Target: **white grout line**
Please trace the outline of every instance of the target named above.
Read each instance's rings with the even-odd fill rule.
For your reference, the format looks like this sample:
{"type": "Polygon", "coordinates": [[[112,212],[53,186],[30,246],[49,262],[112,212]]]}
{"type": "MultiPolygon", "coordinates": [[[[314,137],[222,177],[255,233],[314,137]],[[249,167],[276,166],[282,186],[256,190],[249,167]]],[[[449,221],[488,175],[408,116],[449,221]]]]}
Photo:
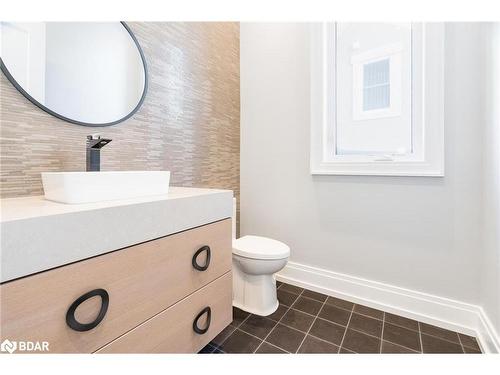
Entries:
{"type": "MultiPolygon", "coordinates": [[[[275,325],[265,337],[253,353],[257,353],[255,352],[261,347],[263,342],[269,343],[266,340],[269,336],[276,328],[283,318],[288,312],[291,308],[291,307],[301,296],[305,289],[301,289],[303,290],[297,296],[297,297],[291,304],[285,312],[281,317],[276,323],[275,325]]],[[[286,350],[280,347],[277,348],[279,348],[286,351],[286,350]]],[[[280,286],[280,288],[282,284],[283,285],[282,283],[280,286]]],[[[279,309],[279,304],[278,306],[279,309]]],[[[279,303],[279,299],[278,302],[279,303]]]]}
{"type": "MultiPolygon", "coordinates": [[[[248,314],[237,326],[233,326],[237,329],[245,323],[249,318],[249,317],[253,314],[249,313],[248,314]]],[[[234,331],[233,332],[234,334],[234,331]]]]}
{"type": "MultiPolygon", "coordinates": [[[[407,347],[399,344],[397,344],[388,340],[382,340],[382,342],[386,342],[398,347],[411,351],[413,353],[418,354],[422,354],[422,353],[418,351],[407,347]]],[[[395,354],[393,353],[386,353],[389,354],[395,354]]]]}
{"type": "MultiPolygon", "coordinates": [[[[326,343],[338,346],[332,342],[329,341],[314,335],[307,331],[303,331],[296,328],[288,325],[280,321],[279,324],[291,329],[300,333],[306,333],[306,334],[326,343]]],[[[318,319],[343,327],[345,327],[337,323],[318,317],[318,319]]],[[[293,310],[297,312],[306,314],[312,316],[311,314],[305,313],[299,310],[294,309],[290,307],[287,311],[293,310]]],[[[249,334],[255,337],[254,335],[246,331],[242,328],[240,326],[239,330],[249,334]]],[[[268,342],[265,343],[267,343],[275,346],[285,351],[287,350],[275,345],[268,342]]],[[[275,322],[275,327],[278,323],[278,321],[267,318],[268,319],[274,322],[275,322]]],[[[366,334],[367,335],[372,337],[376,337],[360,331],[355,330],[357,331],[357,332],[366,334]]],[[[314,322],[311,324],[311,328],[314,322]]],[[[258,338],[262,341],[263,339],[258,338]]]]}
{"type": "Polygon", "coordinates": [[[421,353],[425,353],[423,351],[423,343],[422,338],[421,325],[420,327],[421,323],[419,322],[418,322],[418,329],[420,344],[421,353]]]}
{"type": "MultiPolygon", "coordinates": [[[[265,341],[265,338],[263,339],[248,332],[239,327],[244,323],[242,322],[238,328],[235,328],[233,332],[222,342],[224,342],[237,330],[238,330],[261,341],[261,342],[254,352],[255,353],[261,347],[264,342],[285,352],[289,354],[293,354],[285,349],[269,342],[265,341]]],[[[365,332],[363,332],[353,328],[348,328],[354,331],[364,334],[370,337],[376,338],[381,340],[381,346],[383,341],[387,342],[391,344],[405,349],[415,353],[422,354],[422,352],[407,347],[385,339],[385,340],[380,337],[374,336],[365,332]]],[[[300,350],[300,348],[308,335],[316,339],[331,345],[339,346],[332,342],[316,336],[312,334],[308,331],[296,353],[300,350]]],[[[284,326],[293,330],[301,333],[305,333],[305,332],[297,329],[297,328],[289,326],[285,324],[278,321],[271,320],[276,323],[271,332],[278,324],[278,323],[284,326]]],[[[213,347],[214,351],[218,350],[225,353],[220,347],[215,347],[210,344],[206,344],[213,347]]],[[[320,317],[318,319],[322,320],[341,326],[340,324],[333,322],[327,320],[320,317]]],[[[356,354],[357,353],[347,348],[343,348],[348,351],[356,354]]],[[[341,346],[340,345],[338,354],[342,348],[341,346]]],[[[287,312],[292,309],[288,308],[287,312]]],[[[300,310],[294,310],[300,312],[300,310]]],[[[345,328],[347,332],[347,327],[345,327],[345,328]]],[[[311,328],[314,323],[313,321],[311,328]]],[[[447,342],[454,343],[449,341],[447,342]]],[[[266,337],[270,334],[270,332],[266,337]]],[[[422,349],[422,343],[421,346],[422,349]]]]}
{"type": "Polygon", "coordinates": [[[380,349],[379,353],[382,354],[382,349],[383,341],[384,341],[383,339],[385,323],[385,317],[386,313],[384,312],[383,312],[382,329],[380,339],[380,349]]]}
{"type": "Polygon", "coordinates": [[[255,338],[259,339],[259,341],[262,341],[263,339],[253,334],[248,332],[241,328],[236,329],[238,330],[255,338]]]}
{"type": "MultiPolygon", "coordinates": [[[[268,342],[265,342],[266,344],[274,347],[280,350],[286,352],[284,353],[292,354],[292,353],[278,346],[268,342]]],[[[264,342],[264,341],[260,344],[262,345],[264,342]]]]}
{"type": "MultiPolygon", "coordinates": [[[[299,351],[313,326],[318,318],[318,317],[322,310],[325,305],[328,298],[326,298],[322,304],[312,323],[301,342],[296,351],[297,354],[299,351]]],[[[308,297],[303,297],[306,298],[308,297]]],[[[313,314],[308,314],[311,315],[313,314]]],[[[317,302],[319,302],[318,300],[317,302]]],[[[339,349],[340,351],[340,348],[339,349]]]]}
{"type": "MultiPolygon", "coordinates": [[[[385,314],[391,314],[389,313],[381,310],[369,308],[383,313],[383,318],[381,319],[372,316],[350,309],[331,304],[327,304],[327,305],[347,311],[351,311],[356,314],[376,320],[385,322],[385,314]]],[[[420,324],[424,323],[413,319],[404,317],[396,314],[392,314],[393,315],[418,323],[418,328],[416,329],[411,328],[392,322],[386,322],[389,324],[402,328],[415,332],[421,332],[420,324]]],[[[425,332],[424,334],[436,338],[453,343],[458,344],[457,342],[453,341],[437,336],[430,334],[425,332]]],[[[311,297],[303,296],[301,297],[316,301],[321,303],[323,301],[320,301],[311,297]]],[[[327,298],[324,302],[325,304],[329,297],[331,297],[339,300],[343,300],[336,297],[329,296],[322,293],[318,293],[327,296],[327,298]]],[[[370,307],[364,305],[353,303],[353,308],[357,305],[365,307],[370,307]]],[[[316,316],[300,310],[295,309],[293,310],[299,311],[312,316],[316,316]]],[[[458,334],[458,332],[450,330],[447,331],[453,332],[458,334]]],[[[435,327],[441,329],[446,330],[446,329],[439,327],[435,327]]],[[[304,288],[304,291],[309,289],[304,288]]],[[[470,336],[472,337],[478,339],[474,336],[470,336]]],[[[281,284],[284,285],[284,283],[281,284]]]]}
{"type": "MultiPolygon", "coordinates": [[[[355,314],[360,315],[364,317],[370,318],[376,320],[381,321],[384,319],[379,319],[379,318],[368,315],[358,311],[354,311],[353,309],[354,309],[356,305],[365,307],[369,307],[362,305],[353,303],[353,307],[350,309],[345,308],[335,305],[327,304],[330,306],[350,312],[351,311],[355,314]]],[[[385,312],[381,310],[373,309],[374,310],[379,311],[385,314],[385,312]]]]}
{"type": "MultiPolygon", "coordinates": [[[[248,332],[241,328],[237,328],[237,330],[238,330],[261,341],[261,342],[258,347],[257,347],[253,353],[257,353],[256,352],[264,342],[264,339],[263,339],[248,332]]],[[[289,353],[288,351],[278,346],[268,342],[265,343],[268,344],[286,352],[289,353]]]]}
{"type": "Polygon", "coordinates": [[[460,337],[458,337],[458,338],[460,342],[452,341],[448,339],[443,338],[438,336],[433,335],[426,332],[421,332],[421,335],[429,336],[430,337],[453,344],[458,345],[462,345],[461,342],[460,337]]]}
{"type": "MultiPolygon", "coordinates": [[[[276,323],[275,326],[276,326],[278,322],[282,325],[295,331],[302,333],[306,333],[306,334],[326,343],[338,346],[337,344],[314,335],[309,332],[316,319],[313,322],[307,332],[298,329],[294,327],[288,325],[280,321],[275,320],[267,318],[267,319],[271,320],[276,323]]],[[[289,307],[283,316],[291,310],[308,315],[317,319],[325,321],[329,323],[334,324],[347,329],[347,326],[338,323],[321,317],[319,317],[319,312],[320,313],[324,305],[323,304],[316,316],[300,310],[294,309],[293,307],[289,307]]],[[[350,329],[357,332],[377,339],[382,340],[382,335],[379,337],[359,330],[351,327],[350,329]]],[[[393,342],[386,339],[385,341],[390,343],[418,353],[418,351],[393,342]]],[[[252,336],[253,335],[245,331],[239,325],[238,329],[252,336]]],[[[277,346],[273,345],[285,351],[287,350],[277,346]]],[[[376,319],[374,319],[380,321],[382,320],[376,319]]],[[[370,318],[370,317],[363,315],[364,316],[370,318]]],[[[411,330],[415,333],[416,331],[411,330]]],[[[405,328],[404,326],[400,328],[405,328]]],[[[263,339],[258,338],[261,340],[263,339]]],[[[352,313],[355,314],[355,312],[352,313]]],[[[321,301],[316,301],[319,302],[321,301]]],[[[258,336],[253,336],[256,337],[258,336]]],[[[299,348],[300,350],[300,345],[299,348]]]]}
{"type": "MultiPolygon", "coordinates": [[[[395,323],[389,321],[385,321],[385,323],[401,328],[403,328],[410,331],[415,332],[419,332],[420,330],[419,328],[415,329],[395,323]]],[[[417,324],[417,327],[419,327],[419,324],[417,324]]],[[[421,323],[417,321],[416,321],[414,322],[421,323]]]]}
{"type": "MultiPolygon", "coordinates": [[[[291,307],[291,311],[292,310],[303,313],[304,314],[308,315],[312,317],[314,317],[318,316],[319,312],[316,315],[312,314],[309,313],[295,308],[291,307]]],[[[321,311],[321,310],[323,306],[323,303],[322,305],[319,311],[321,311]]],[[[316,301],[316,302],[321,303],[320,301],[316,301]]]]}
{"type": "MultiPolygon", "coordinates": [[[[209,354],[213,353],[216,349],[211,343],[210,345],[210,341],[204,348],[207,346],[208,346],[212,349],[207,353],[202,353],[205,354],[209,354]]],[[[199,354],[199,350],[198,353],[196,354],[199,354]]]]}
{"type": "MultiPolygon", "coordinates": [[[[416,321],[418,324],[418,330],[417,330],[400,325],[390,322],[385,322],[388,324],[393,325],[399,328],[402,328],[408,330],[412,332],[419,333],[420,340],[421,344],[421,349],[422,347],[422,339],[421,341],[422,334],[441,340],[454,344],[459,345],[460,343],[455,341],[451,341],[451,340],[434,335],[430,334],[426,332],[422,332],[421,327],[422,322],[416,321]]],[[[460,341],[460,338],[457,331],[446,330],[457,334],[460,341]]]]}
{"type": "MultiPolygon", "coordinates": [[[[310,333],[310,329],[307,331],[303,331],[296,328],[288,325],[282,322],[280,322],[280,324],[295,331],[302,333],[305,333],[310,336],[321,341],[337,346],[339,346],[338,345],[332,342],[314,335],[310,333]]],[[[353,328],[349,328],[352,330],[374,338],[380,339],[380,337],[374,336],[365,332],[353,328]]],[[[326,322],[337,325],[341,327],[347,327],[338,323],[331,321],[328,320],[318,316],[317,318],[326,322]]],[[[313,315],[291,308],[287,311],[293,310],[300,313],[303,313],[308,315],[313,316],[313,315]]],[[[240,328],[238,328],[238,329],[247,333],[249,333],[240,328]]],[[[314,323],[314,320],[311,326],[311,328],[314,323]]],[[[399,345],[397,344],[391,342],[392,344],[399,345]]],[[[273,320],[273,321],[277,323],[278,322],[273,320]]],[[[390,342],[391,341],[385,340],[386,341],[390,342]]],[[[283,350],[285,349],[281,348],[279,348],[283,350]]]]}
{"type": "MultiPolygon", "coordinates": [[[[256,350],[260,347],[263,341],[264,340],[257,336],[256,336],[251,333],[248,332],[241,328],[241,327],[248,318],[252,315],[254,315],[255,314],[250,314],[237,326],[238,327],[232,326],[236,328],[223,340],[219,346],[220,346],[225,342],[227,341],[229,337],[233,335],[236,331],[240,331],[248,335],[258,339],[258,340],[262,342],[259,345],[256,350]]],[[[282,350],[285,350],[281,348],[280,348],[275,345],[272,345],[282,350]]],[[[218,349],[222,351],[220,348],[216,348],[218,349]]],[[[269,319],[270,320],[274,322],[273,320],[269,319]]]]}
{"type": "Polygon", "coordinates": [[[464,346],[461,340],[460,335],[456,334],[458,335],[459,342],[461,347],[464,354],[466,353],[464,347],[464,346]]]}
{"type": "MultiPolygon", "coordinates": [[[[266,341],[269,336],[276,328],[280,324],[297,332],[304,333],[303,331],[288,325],[281,322],[284,316],[291,310],[293,310],[315,318],[306,333],[296,352],[301,348],[307,336],[309,335],[321,341],[334,345],[334,343],[311,334],[310,331],[317,319],[319,319],[344,327],[342,324],[320,317],[319,315],[326,304],[328,297],[322,302],[313,298],[302,295],[308,289],[302,288],[302,291],[298,294],[284,290],[282,291],[298,296],[290,306],[283,306],[288,308],[278,321],[276,320],[264,317],[276,323],[268,334],[262,339],[240,328],[250,316],[256,314],[250,314],[241,321],[235,328],[221,343],[216,346],[210,345],[214,347],[214,350],[220,350],[223,343],[237,330],[241,331],[260,340],[261,342],[254,352],[254,353],[261,347],[264,342],[288,353],[288,351],[278,346],[266,341]],[[316,315],[294,308],[293,307],[300,297],[302,297],[322,304],[320,309],[316,315]]],[[[386,322],[386,312],[382,311],[384,316],[380,319],[354,311],[355,305],[349,310],[335,305],[327,305],[346,311],[350,311],[350,315],[347,323],[345,327],[345,331],[339,347],[339,354],[341,349],[353,314],[357,314],[367,318],[382,321],[382,331],[380,337],[358,330],[354,328],[349,328],[355,331],[381,340],[379,353],[381,353],[383,340],[387,342],[412,351],[418,353],[418,351],[390,341],[383,339],[384,330],[386,322]]],[[[390,322],[387,323],[410,331],[419,333],[420,345],[421,353],[423,353],[423,347],[421,326],[421,322],[415,320],[418,325],[418,331],[401,325],[390,322]]],[[[452,343],[457,344],[457,343],[446,339],[425,333],[426,335],[452,343]]],[[[457,332],[460,346],[465,354],[465,349],[457,332]]],[[[286,283],[282,283],[276,290],[280,289],[286,283]]],[[[345,349],[354,353],[353,350],[345,349]]]]}
{"type": "MultiPolygon", "coordinates": [[[[279,289],[285,292],[292,294],[297,294],[297,292],[288,290],[287,291],[286,286],[282,286],[285,284],[282,284],[278,289],[279,289]]],[[[305,290],[304,288],[296,287],[298,289],[302,289],[302,290],[299,294],[299,295],[303,295],[302,294],[305,290]]],[[[290,284],[286,284],[291,286],[293,286],[290,284]]],[[[308,298],[310,297],[305,297],[305,296],[303,297],[308,298]]],[[[294,285],[293,287],[295,287],[294,285]]]]}
{"type": "MultiPolygon", "coordinates": [[[[459,340],[464,350],[464,353],[467,354],[465,350],[465,348],[467,348],[477,350],[477,348],[472,347],[474,346],[464,344],[461,339],[460,334],[458,334],[459,340]]],[[[478,343],[479,349],[480,350],[482,354],[483,352],[481,348],[478,343]]],[[[474,338],[476,337],[470,336],[474,338]]],[[[476,341],[477,343],[477,340],[476,341]]]]}
{"type": "MultiPolygon", "coordinates": [[[[351,354],[359,354],[349,349],[345,348],[340,348],[342,349],[346,351],[351,354]]],[[[347,354],[345,353],[340,353],[340,349],[339,350],[339,354],[347,354]]]]}
{"type": "Polygon", "coordinates": [[[353,305],[350,316],[349,317],[347,324],[346,323],[346,328],[339,347],[339,354],[342,347],[343,343],[346,335],[347,333],[348,328],[352,317],[355,305],[353,305]]]}
{"type": "MultiPolygon", "coordinates": [[[[306,333],[306,331],[303,331],[296,328],[283,323],[284,322],[279,322],[279,323],[280,324],[284,326],[300,333],[305,333],[310,336],[323,342],[337,346],[337,345],[329,341],[322,338],[316,336],[310,333],[306,333]]],[[[246,331],[240,326],[241,327],[237,328],[239,330],[262,341],[264,341],[264,339],[262,339],[246,331]]],[[[282,350],[288,353],[291,353],[286,350],[276,345],[266,341],[266,344],[269,344],[282,350]]],[[[272,321],[277,325],[278,321],[273,320],[268,318],[265,318],[272,321]]],[[[287,311],[293,310],[298,312],[302,311],[290,308],[287,311]]],[[[327,320],[320,318],[319,319],[327,321],[327,320]]],[[[332,322],[328,321],[328,322],[333,323],[339,325],[336,323],[332,322]]],[[[360,331],[359,331],[357,332],[364,333],[360,331]]]]}
{"type": "Polygon", "coordinates": [[[234,333],[252,314],[248,313],[250,314],[247,316],[236,326],[230,324],[228,327],[230,326],[235,328],[227,337],[222,340],[220,344],[215,344],[217,349],[224,353],[226,353],[222,350],[222,346],[229,338],[229,337],[233,335],[234,333]]]}
{"type": "MultiPolygon", "coordinates": [[[[240,331],[252,337],[257,339],[261,342],[257,348],[254,352],[254,354],[257,350],[262,344],[264,342],[263,339],[248,332],[241,328],[236,328],[228,337],[235,333],[233,332],[240,331]]],[[[271,343],[267,342],[266,343],[290,354],[290,352],[286,351],[286,350],[271,343]]],[[[221,351],[223,351],[219,348],[214,348],[221,351]]],[[[227,339],[227,338],[223,341],[225,342],[227,339]]]]}
{"type": "MultiPolygon", "coordinates": [[[[343,310],[343,311],[352,312],[355,314],[372,319],[380,321],[383,321],[384,318],[380,319],[363,313],[357,311],[353,311],[353,308],[357,305],[353,303],[353,307],[349,309],[335,305],[326,303],[328,299],[328,295],[324,302],[311,297],[303,296],[303,295],[300,297],[305,298],[311,300],[336,308],[343,310]]],[[[416,330],[399,325],[394,323],[389,323],[391,324],[414,331],[416,331],[416,330]]],[[[293,310],[299,311],[312,316],[317,316],[300,310],[295,309],[292,307],[293,310]]],[[[382,312],[385,317],[385,312],[381,310],[373,309],[382,312]]],[[[293,294],[293,293],[283,290],[285,292],[293,294]]],[[[358,306],[362,306],[366,307],[368,306],[360,305],[358,306]]]]}
{"type": "MultiPolygon", "coordinates": [[[[316,339],[332,345],[337,346],[338,346],[338,345],[332,342],[319,337],[314,335],[310,333],[309,333],[305,336],[310,336],[316,339]]],[[[339,349],[340,351],[340,348],[339,349]]]]}

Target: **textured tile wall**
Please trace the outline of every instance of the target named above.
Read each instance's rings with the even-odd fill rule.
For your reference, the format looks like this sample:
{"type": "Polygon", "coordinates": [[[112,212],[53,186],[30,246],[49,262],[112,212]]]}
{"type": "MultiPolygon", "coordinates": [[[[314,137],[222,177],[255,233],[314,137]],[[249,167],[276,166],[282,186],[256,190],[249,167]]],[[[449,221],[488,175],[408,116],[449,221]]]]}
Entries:
{"type": "Polygon", "coordinates": [[[143,106],[131,119],[112,127],[92,128],[69,124],[50,115],[37,108],[16,91],[4,75],[0,72],[0,136],[1,198],[43,194],[40,175],[41,171],[85,171],[85,136],[97,132],[114,140],[101,153],[102,170],[170,170],[172,185],[232,189],[239,199],[239,142],[240,126],[239,61],[239,23],[146,23],[134,22],[128,23],[142,47],[147,61],[149,73],[149,90],[143,106]]]}

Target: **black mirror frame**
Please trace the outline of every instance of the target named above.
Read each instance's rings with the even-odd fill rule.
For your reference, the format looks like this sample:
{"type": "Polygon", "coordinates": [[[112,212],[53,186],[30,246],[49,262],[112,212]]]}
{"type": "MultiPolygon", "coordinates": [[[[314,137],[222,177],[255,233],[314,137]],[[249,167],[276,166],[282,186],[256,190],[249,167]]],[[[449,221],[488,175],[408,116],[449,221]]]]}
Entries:
{"type": "Polygon", "coordinates": [[[115,125],[128,119],[136,113],[142,105],[146,96],[148,88],[148,73],[146,60],[141,47],[137,39],[131,30],[125,22],[119,21],[129,34],[138,50],[143,64],[145,81],[143,93],[139,102],[133,110],[129,114],[122,118],[113,122],[98,124],[92,123],[88,123],[68,118],[53,111],[42,104],[35,99],[21,87],[15,79],[10,73],[0,57],[0,69],[7,78],[20,93],[32,103],[44,111],[55,117],[73,124],[90,127],[102,127],[115,125]]]}

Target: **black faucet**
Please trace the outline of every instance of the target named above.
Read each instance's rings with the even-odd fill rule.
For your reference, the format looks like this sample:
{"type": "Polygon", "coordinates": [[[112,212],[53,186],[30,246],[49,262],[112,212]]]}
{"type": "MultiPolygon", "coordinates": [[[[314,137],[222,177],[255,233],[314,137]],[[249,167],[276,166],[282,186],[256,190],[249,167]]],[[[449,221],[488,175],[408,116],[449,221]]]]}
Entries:
{"type": "Polygon", "coordinates": [[[109,139],[102,138],[99,134],[87,135],[86,148],[86,171],[100,171],[100,149],[113,140],[109,139]]]}

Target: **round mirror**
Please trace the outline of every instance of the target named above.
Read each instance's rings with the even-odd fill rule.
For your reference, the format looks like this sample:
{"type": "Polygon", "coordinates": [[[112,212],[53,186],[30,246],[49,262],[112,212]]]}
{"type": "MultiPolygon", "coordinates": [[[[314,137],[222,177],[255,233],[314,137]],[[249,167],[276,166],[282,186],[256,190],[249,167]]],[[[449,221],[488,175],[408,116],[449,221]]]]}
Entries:
{"type": "Polygon", "coordinates": [[[139,44],[131,31],[125,23],[76,23],[54,22],[30,23],[0,22],[0,44],[1,48],[0,63],[1,70],[14,86],[30,101],[45,111],[57,117],[75,124],[89,126],[107,126],[116,124],[132,116],[140,107],[145,97],[147,88],[147,72],[145,59],[139,44]]]}

